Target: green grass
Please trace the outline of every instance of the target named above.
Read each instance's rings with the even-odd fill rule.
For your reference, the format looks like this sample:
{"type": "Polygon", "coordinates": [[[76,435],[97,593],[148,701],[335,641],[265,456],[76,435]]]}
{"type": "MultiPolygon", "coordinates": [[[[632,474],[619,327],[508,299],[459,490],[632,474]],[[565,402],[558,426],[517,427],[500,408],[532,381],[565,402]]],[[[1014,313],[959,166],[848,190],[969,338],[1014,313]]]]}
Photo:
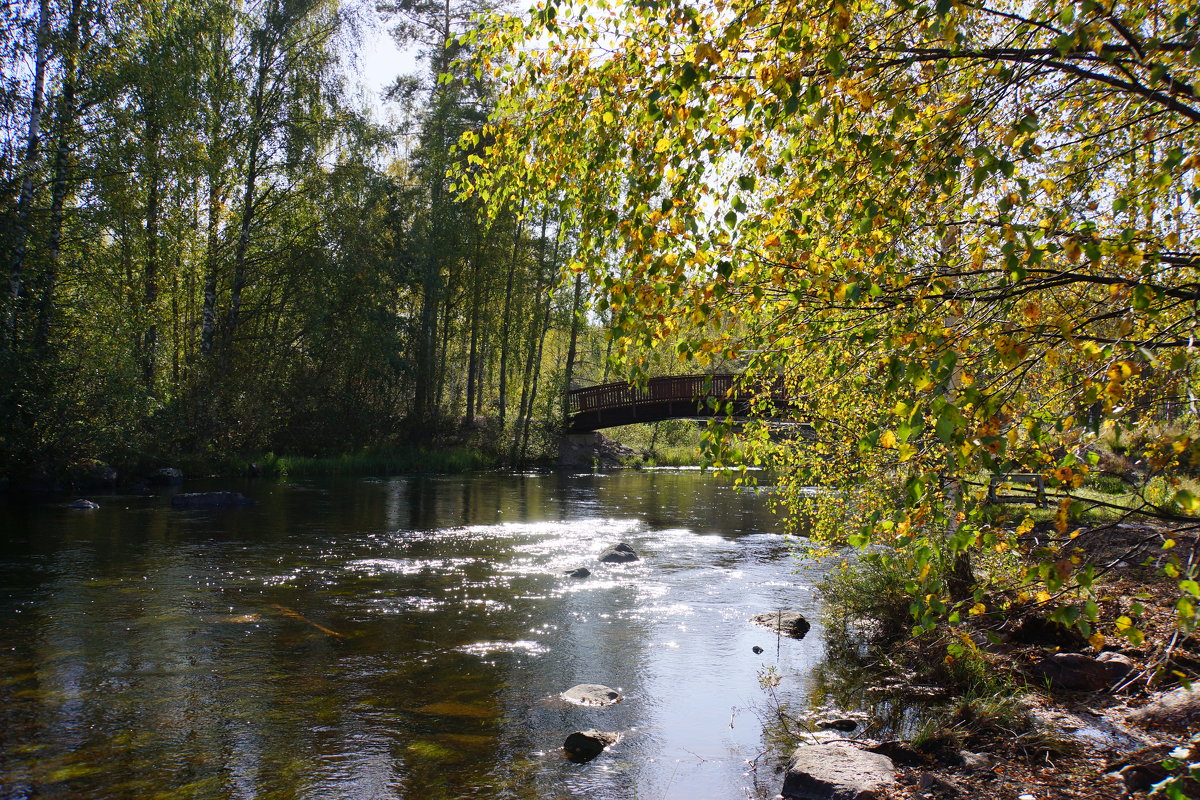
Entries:
{"type": "Polygon", "coordinates": [[[255,460],[264,476],[310,477],[314,476],[416,473],[459,473],[495,466],[479,451],[461,446],[435,449],[411,448],[374,452],[353,453],[317,457],[265,455],[255,460]]]}
{"type": "Polygon", "coordinates": [[[621,426],[601,431],[605,436],[633,449],[637,453],[629,466],[665,466],[669,467],[694,466],[701,464],[700,445],[703,437],[704,425],[688,420],[665,420],[658,422],[621,426]]]}

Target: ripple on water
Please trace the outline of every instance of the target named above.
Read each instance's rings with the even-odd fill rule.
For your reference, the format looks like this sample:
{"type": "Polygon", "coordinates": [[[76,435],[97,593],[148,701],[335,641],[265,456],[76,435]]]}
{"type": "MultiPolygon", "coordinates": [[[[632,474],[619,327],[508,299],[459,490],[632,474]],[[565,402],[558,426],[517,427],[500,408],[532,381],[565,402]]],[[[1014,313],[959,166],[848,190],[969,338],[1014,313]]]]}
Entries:
{"type": "Polygon", "coordinates": [[[520,640],[518,641],[484,641],[461,646],[453,649],[459,652],[480,656],[488,656],[500,653],[521,653],[531,655],[541,655],[549,652],[548,648],[535,641],[529,640],[520,640]]]}

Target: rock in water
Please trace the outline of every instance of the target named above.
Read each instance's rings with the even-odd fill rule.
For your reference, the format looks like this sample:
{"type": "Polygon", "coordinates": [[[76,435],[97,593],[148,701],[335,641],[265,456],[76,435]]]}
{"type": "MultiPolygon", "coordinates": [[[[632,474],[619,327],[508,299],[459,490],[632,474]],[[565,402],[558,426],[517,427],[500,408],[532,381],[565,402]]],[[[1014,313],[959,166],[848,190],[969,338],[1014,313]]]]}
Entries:
{"type": "Polygon", "coordinates": [[[585,578],[591,575],[590,571],[584,567],[580,567],[566,572],[567,576],[574,578],[585,578]]]}
{"type": "Polygon", "coordinates": [[[599,556],[599,561],[607,563],[622,563],[638,561],[639,557],[635,551],[628,545],[622,542],[605,549],[599,556]]]}
{"type": "Polygon", "coordinates": [[[893,762],[885,756],[848,746],[831,744],[825,745],[801,746],[794,751],[790,767],[784,781],[782,795],[785,800],[874,800],[895,783],[893,762]]]}
{"type": "Polygon", "coordinates": [[[803,639],[811,627],[807,620],[800,613],[783,611],[760,614],[750,618],[752,622],[769,628],[781,635],[797,639],[803,639]]]}
{"type": "Polygon", "coordinates": [[[1032,668],[1033,676],[1039,680],[1048,682],[1054,688],[1078,691],[1097,691],[1111,687],[1114,682],[1128,673],[1132,667],[1131,659],[1116,655],[1108,657],[1094,658],[1078,653],[1056,653],[1035,664],[1032,668]]]}
{"type": "Polygon", "coordinates": [[[580,763],[592,760],[602,752],[607,747],[615,743],[619,737],[617,733],[589,730],[581,732],[575,732],[569,735],[564,742],[563,749],[571,760],[580,763]]]}
{"type": "Polygon", "coordinates": [[[622,699],[618,692],[606,686],[594,684],[580,684],[562,692],[561,696],[564,700],[581,705],[600,706],[615,704],[622,699]]]}
{"type": "Polygon", "coordinates": [[[218,492],[186,493],[174,495],[171,499],[171,507],[177,509],[209,509],[239,507],[253,505],[255,501],[237,492],[218,492]]]}
{"type": "Polygon", "coordinates": [[[858,726],[857,721],[849,718],[836,718],[832,719],[819,720],[814,724],[818,729],[825,730],[833,730],[843,732],[853,732],[858,726]]]}
{"type": "Polygon", "coordinates": [[[77,499],[69,504],[67,508],[79,510],[95,510],[101,507],[93,501],[85,499],[77,499]]]}

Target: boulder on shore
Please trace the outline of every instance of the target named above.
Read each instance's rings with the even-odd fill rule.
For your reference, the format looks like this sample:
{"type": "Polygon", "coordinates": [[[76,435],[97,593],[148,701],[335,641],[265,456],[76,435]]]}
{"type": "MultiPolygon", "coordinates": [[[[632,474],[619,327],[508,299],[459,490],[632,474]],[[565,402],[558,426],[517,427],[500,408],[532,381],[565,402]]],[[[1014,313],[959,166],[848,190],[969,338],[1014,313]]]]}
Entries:
{"type": "Polygon", "coordinates": [[[158,470],[148,477],[149,482],[156,485],[173,486],[181,484],[185,478],[182,471],[177,468],[171,467],[165,467],[158,470]]]}
{"type": "Polygon", "coordinates": [[[596,684],[579,684],[561,693],[561,697],[566,701],[580,705],[597,706],[603,706],[615,704],[622,699],[621,695],[615,690],[609,687],[596,684]]]}
{"type": "Polygon", "coordinates": [[[895,783],[895,770],[892,762],[888,757],[849,746],[836,744],[801,746],[794,751],[789,769],[784,781],[782,796],[785,800],[874,800],[895,783]]]}
{"type": "Polygon", "coordinates": [[[799,612],[780,611],[761,614],[752,617],[750,621],[771,629],[780,635],[802,640],[812,626],[799,612]]]}
{"type": "Polygon", "coordinates": [[[80,491],[99,490],[111,490],[115,488],[119,477],[117,470],[99,460],[87,459],[72,464],[67,470],[68,482],[73,488],[80,491]]]}
{"type": "Polygon", "coordinates": [[[1194,684],[1189,688],[1178,688],[1160,695],[1152,701],[1129,715],[1130,721],[1144,727],[1183,731],[1200,727],[1200,684],[1194,684]]]}
{"type": "Polygon", "coordinates": [[[571,733],[564,742],[563,748],[570,760],[580,763],[592,760],[601,753],[607,747],[617,742],[620,736],[616,733],[592,730],[571,733]]]}
{"type": "Polygon", "coordinates": [[[242,507],[252,505],[256,502],[238,492],[221,491],[223,492],[214,492],[184,493],[174,495],[171,499],[171,507],[177,509],[208,509],[242,507]]]}
{"type": "Polygon", "coordinates": [[[638,554],[628,545],[622,542],[607,548],[599,555],[599,561],[606,563],[626,563],[640,560],[638,554]]]}
{"type": "Polygon", "coordinates": [[[1130,672],[1133,663],[1126,657],[1106,653],[1097,658],[1078,653],[1056,653],[1033,665],[1031,671],[1036,680],[1047,682],[1053,688],[1077,691],[1097,691],[1111,687],[1117,680],[1130,672]]]}

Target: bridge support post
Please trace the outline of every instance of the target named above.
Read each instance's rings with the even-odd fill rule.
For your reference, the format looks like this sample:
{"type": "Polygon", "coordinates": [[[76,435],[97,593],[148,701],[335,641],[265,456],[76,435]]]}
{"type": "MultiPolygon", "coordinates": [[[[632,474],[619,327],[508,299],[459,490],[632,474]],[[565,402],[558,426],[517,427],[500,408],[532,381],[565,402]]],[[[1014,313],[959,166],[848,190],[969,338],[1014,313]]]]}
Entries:
{"type": "Polygon", "coordinates": [[[559,449],[558,466],[563,468],[580,469],[591,469],[597,466],[607,468],[620,466],[623,458],[633,455],[633,451],[603,436],[597,431],[581,433],[566,433],[559,440],[559,449]]]}
{"type": "Polygon", "coordinates": [[[569,433],[564,435],[559,439],[558,456],[558,466],[569,468],[583,468],[590,469],[594,466],[598,453],[598,444],[601,437],[595,431],[585,433],[569,433]]]}

